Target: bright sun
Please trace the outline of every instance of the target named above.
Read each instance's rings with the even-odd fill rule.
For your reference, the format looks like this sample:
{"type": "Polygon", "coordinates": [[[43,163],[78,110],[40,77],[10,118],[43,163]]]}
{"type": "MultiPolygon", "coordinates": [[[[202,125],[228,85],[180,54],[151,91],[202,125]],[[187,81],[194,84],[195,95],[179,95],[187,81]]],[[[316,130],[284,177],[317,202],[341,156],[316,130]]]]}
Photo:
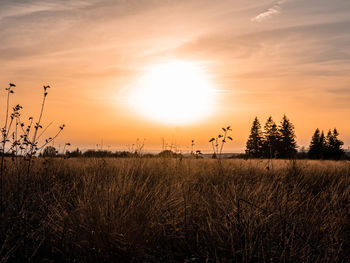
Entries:
{"type": "Polygon", "coordinates": [[[183,124],[197,121],[209,115],[212,111],[215,93],[212,85],[203,67],[195,63],[180,61],[174,61],[172,62],[154,65],[148,68],[132,91],[130,98],[130,102],[134,108],[146,117],[156,121],[171,124],[183,124]]]}

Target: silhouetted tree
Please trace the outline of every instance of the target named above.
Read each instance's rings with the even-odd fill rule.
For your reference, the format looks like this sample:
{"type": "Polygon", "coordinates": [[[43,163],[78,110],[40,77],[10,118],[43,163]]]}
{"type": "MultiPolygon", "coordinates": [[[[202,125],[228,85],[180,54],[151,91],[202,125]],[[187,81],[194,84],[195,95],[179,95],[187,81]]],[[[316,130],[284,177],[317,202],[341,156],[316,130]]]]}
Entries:
{"type": "Polygon", "coordinates": [[[296,137],[294,131],[294,126],[286,116],[287,115],[284,115],[279,128],[280,139],[279,142],[278,153],[280,158],[290,158],[295,156],[297,152],[296,148],[297,148],[295,137],[296,137]]]}
{"type": "Polygon", "coordinates": [[[134,158],[138,156],[136,155],[134,155],[136,154],[128,151],[122,151],[120,152],[115,152],[113,155],[113,157],[120,158],[134,158]]]}
{"type": "Polygon", "coordinates": [[[260,122],[259,121],[257,117],[255,117],[251,128],[251,132],[249,136],[248,140],[246,144],[246,154],[250,157],[252,157],[257,158],[262,156],[263,143],[263,139],[260,122]]]}
{"type": "Polygon", "coordinates": [[[325,154],[327,159],[333,159],[338,160],[345,157],[345,153],[343,149],[342,150],[342,146],[344,143],[340,140],[338,138],[339,134],[336,128],[335,130],[334,128],[333,133],[330,129],[329,131],[326,138],[326,154],[325,154]]]}
{"type": "Polygon", "coordinates": [[[320,137],[320,157],[322,160],[325,156],[326,152],[326,146],[327,144],[325,136],[323,131],[322,130],[320,137]]]}
{"type": "Polygon", "coordinates": [[[280,137],[280,136],[277,125],[276,125],[271,116],[267,119],[264,128],[263,149],[263,153],[264,157],[270,158],[274,158],[277,154],[280,137]]]}
{"type": "Polygon", "coordinates": [[[82,155],[84,157],[94,157],[99,158],[114,157],[113,153],[111,151],[103,150],[89,150],[85,151],[82,155]]]}
{"type": "Polygon", "coordinates": [[[338,138],[339,134],[336,128],[334,128],[333,133],[334,141],[334,145],[335,155],[337,159],[339,159],[345,157],[345,152],[342,148],[342,147],[344,144],[344,142],[339,139],[338,138]]]}
{"type": "Polygon", "coordinates": [[[322,134],[318,128],[317,128],[314,133],[311,140],[308,153],[308,157],[312,159],[320,159],[324,158],[325,151],[326,145],[325,139],[323,131],[322,130],[322,134]]]}

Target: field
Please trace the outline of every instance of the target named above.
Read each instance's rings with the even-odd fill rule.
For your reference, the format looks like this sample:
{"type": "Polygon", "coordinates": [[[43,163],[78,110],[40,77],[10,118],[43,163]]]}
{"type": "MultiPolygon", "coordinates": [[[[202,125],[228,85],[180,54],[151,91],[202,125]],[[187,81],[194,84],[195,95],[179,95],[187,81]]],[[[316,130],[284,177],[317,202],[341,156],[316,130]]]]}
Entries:
{"type": "Polygon", "coordinates": [[[218,160],[150,158],[104,159],[83,158],[79,159],[38,158],[33,160],[28,173],[28,162],[21,159],[15,160],[7,159],[2,185],[0,247],[1,262],[222,262],[350,262],[350,162],[321,161],[257,160],[218,160]]]}

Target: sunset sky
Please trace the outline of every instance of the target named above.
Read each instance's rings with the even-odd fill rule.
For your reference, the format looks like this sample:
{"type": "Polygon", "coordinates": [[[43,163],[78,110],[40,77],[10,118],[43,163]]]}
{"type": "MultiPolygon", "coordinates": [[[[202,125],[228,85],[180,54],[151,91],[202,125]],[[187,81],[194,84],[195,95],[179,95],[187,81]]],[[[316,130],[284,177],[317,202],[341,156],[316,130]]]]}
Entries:
{"type": "MultiPolygon", "coordinates": [[[[103,149],[126,150],[138,139],[145,140],[145,151],[161,150],[163,137],[168,144],[174,144],[184,152],[189,151],[192,139],[196,140],[196,148],[210,152],[209,139],[217,134],[223,126],[231,125],[233,141],[226,146],[226,151],[243,152],[253,118],[257,116],[263,126],[270,114],[277,123],[286,114],[295,126],[298,145],[308,147],[312,134],[317,127],[326,130],[337,127],[346,149],[350,146],[350,0],[219,0],[104,0],[98,1],[0,0],[0,81],[2,93],[0,106],[4,109],[6,87],[10,81],[17,85],[11,103],[23,105],[23,118],[38,117],[43,85],[51,85],[44,114],[44,123],[54,122],[53,128],[65,123],[67,127],[62,135],[55,143],[57,147],[67,141],[72,144],[71,148],[93,148],[103,143],[103,149]],[[164,75],[158,65],[175,65],[186,73],[186,65],[195,65],[194,71],[200,70],[200,77],[190,81],[197,89],[192,91],[182,81],[178,84],[186,87],[178,94],[169,95],[169,101],[175,96],[177,102],[168,103],[167,98],[163,98],[164,103],[158,105],[156,99],[146,98],[155,108],[148,112],[133,96],[145,82],[147,75],[157,79],[157,75],[164,75]],[[164,121],[154,118],[153,114],[166,113],[162,107],[184,108],[187,103],[196,107],[197,94],[204,94],[202,82],[210,85],[209,101],[205,101],[191,120],[185,119],[172,122],[164,114],[164,121]]],[[[159,81],[160,86],[177,85],[177,77],[159,81]]],[[[46,136],[50,136],[56,131],[50,128],[46,136]]],[[[145,98],[142,93],[138,93],[138,98],[145,98]]]]}

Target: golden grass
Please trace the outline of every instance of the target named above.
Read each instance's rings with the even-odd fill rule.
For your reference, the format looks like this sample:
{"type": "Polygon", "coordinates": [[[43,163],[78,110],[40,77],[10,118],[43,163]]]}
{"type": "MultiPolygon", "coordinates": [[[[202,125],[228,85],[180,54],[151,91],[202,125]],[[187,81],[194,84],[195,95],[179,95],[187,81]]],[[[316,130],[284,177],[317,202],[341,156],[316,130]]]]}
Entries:
{"type": "Polygon", "coordinates": [[[222,160],[220,168],[218,160],[147,158],[123,159],[87,159],[37,159],[33,161],[30,174],[26,176],[26,162],[19,160],[7,160],[3,183],[4,187],[1,221],[0,255],[3,262],[37,261],[120,262],[215,262],[345,262],[350,259],[350,162],[274,160],[267,171],[267,160],[222,160]]]}

